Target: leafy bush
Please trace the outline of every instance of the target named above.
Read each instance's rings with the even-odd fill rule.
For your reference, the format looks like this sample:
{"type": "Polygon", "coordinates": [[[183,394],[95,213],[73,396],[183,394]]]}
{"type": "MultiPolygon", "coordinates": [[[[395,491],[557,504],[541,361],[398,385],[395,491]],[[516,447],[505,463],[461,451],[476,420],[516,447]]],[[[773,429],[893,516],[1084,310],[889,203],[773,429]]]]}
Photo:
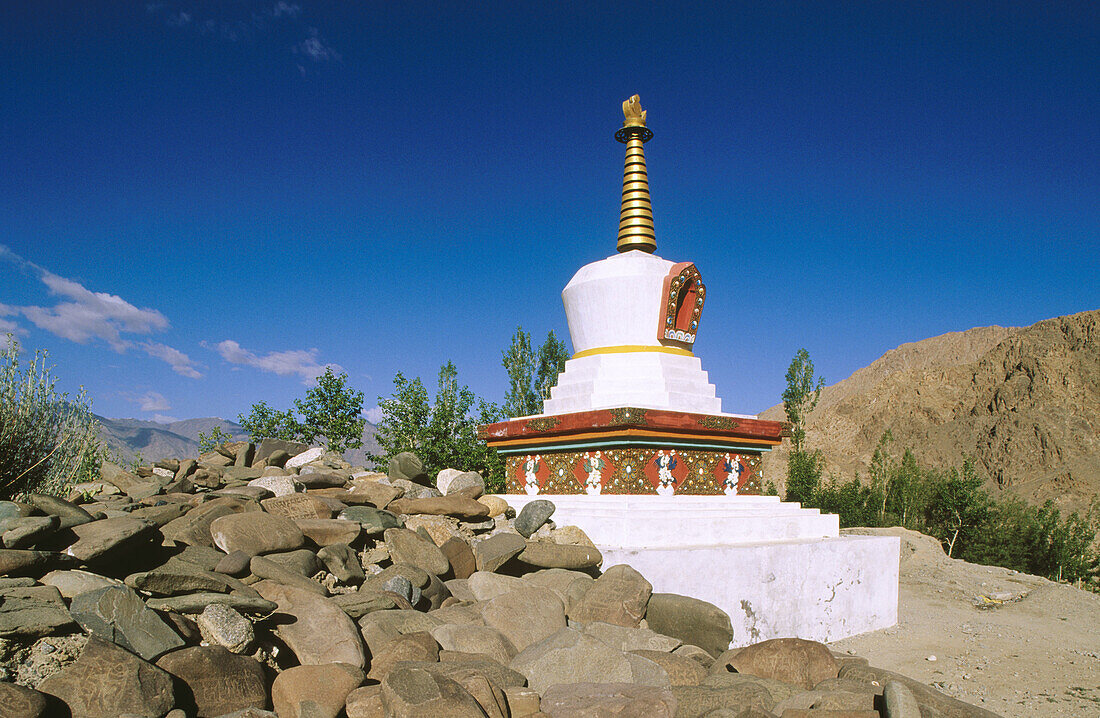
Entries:
{"type": "Polygon", "coordinates": [[[295,408],[303,416],[300,422],[291,411],[277,411],[262,401],[252,405],[250,415],[239,415],[239,421],[254,443],[266,438],[313,443],[320,437],[324,439],[326,450],[341,453],[348,449],[361,448],[365,419],[362,415],[363,393],[348,387],[346,374],[335,374],[330,366],[317,380],[317,384],[307,391],[305,399],[295,399],[295,408]]]}
{"type": "Polygon", "coordinates": [[[219,445],[233,441],[232,435],[222,430],[218,425],[213,426],[208,434],[200,432],[198,436],[198,442],[200,451],[204,453],[212,451],[219,445]]]}
{"type": "Polygon", "coordinates": [[[488,492],[502,492],[504,487],[504,468],[502,459],[477,436],[477,426],[505,418],[497,405],[476,398],[470,389],[458,383],[456,367],[449,361],[440,369],[434,401],[429,402],[428,392],[419,378],[408,379],[399,372],[394,379],[394,393],[390,398],[379,397],[379,405],[382,415],[375,438],[385,453],[372,456],[378,469],[385,469],[389,457],[405,451],[414,452],[422,461],[430,476],[445,468],[479,471],[485,479],[488,492]]]}
{"type": "Polygon", "coordinates": [[[18,342],[9,333],[7,344],[0,356],[0,498],[8,498],[24,493],[35,492],[59,494],[70,484],[98,478],[103,453],[98,440],[99,425],[90,411],[90,403],[83,389],[75,399],[55,390],[56,378],[52,377],[46,351],[38,351],[25,369],[20,367],[18,342]]]}

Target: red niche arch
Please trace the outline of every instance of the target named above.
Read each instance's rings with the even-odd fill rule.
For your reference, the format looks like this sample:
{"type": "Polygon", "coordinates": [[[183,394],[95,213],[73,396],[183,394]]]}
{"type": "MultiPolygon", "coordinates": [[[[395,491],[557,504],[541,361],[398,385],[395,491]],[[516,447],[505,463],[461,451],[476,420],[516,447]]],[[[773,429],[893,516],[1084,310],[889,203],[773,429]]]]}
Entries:
{"type": "Polygon", "coordinates": [[[683,262],[673,265],[663,282],[662,299],[662,307],[658,329],[658,340],[664,343],[672,343],[689,349],[693,346],[697,333],[702,308],[704,304],[706,291],[699,272],[692,262],[683,262]]]}

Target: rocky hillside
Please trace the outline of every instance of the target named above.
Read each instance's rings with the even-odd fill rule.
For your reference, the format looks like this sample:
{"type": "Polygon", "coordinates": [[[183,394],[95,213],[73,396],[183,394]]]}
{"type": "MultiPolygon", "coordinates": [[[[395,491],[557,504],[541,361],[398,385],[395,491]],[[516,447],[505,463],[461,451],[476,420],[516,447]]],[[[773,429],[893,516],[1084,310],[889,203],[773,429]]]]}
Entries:
{"type": "MultiPolygon", "coordinates": [[[[995,487],[1015,492],[1032,502],[1052,498],[1066,508],[1083,508],[1100,493],[1100,310],[1046,320],[1024,328],[986,327],[951,333],[898,347],[848,378],[823,390],[817,409],[809,417],[807,435],[809,446],[823,450],[827,472],[848,479],[857,471],[865,475],[876,444],[884,431],[891,430],[898,451],[911,447],[921,464],[940,467],[960,465],[965,455],[973,457],[995,487]]],[[[765,475],[779,481],[785,476],[785,446],[765,459],[765,475]]],[[[784,419],[782,404],[761,413],[763,418],[784,419]]]]}
{"type": "MultiPolygon", "coordinates": [[[[249,437],[240,424],[215,417],[195,418],[168,423],[162,423],[130,418],[113,419],[97,416],[101,428],[100,439],[110,450],[115,458],[124,463],[131,463],[138,459],[149,462],[153,462],[173,457],[196,455],[200,454],[198,440],[200,432],[209,434],[216,426],[235,440],[245,440],[249,437]]],[[[346,451],[343,458],[353,465],[368,465],[367,454],[379,450],[375,437],[376,426],[367,422],[364,427],[362,448],[346,451]]]]}

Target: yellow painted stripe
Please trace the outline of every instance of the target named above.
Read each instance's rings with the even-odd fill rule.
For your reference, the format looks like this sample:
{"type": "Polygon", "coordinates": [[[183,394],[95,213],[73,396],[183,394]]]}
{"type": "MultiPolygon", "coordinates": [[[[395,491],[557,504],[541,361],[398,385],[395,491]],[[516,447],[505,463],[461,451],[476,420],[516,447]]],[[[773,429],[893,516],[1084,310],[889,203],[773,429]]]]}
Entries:
{"type": "Polygon", "coordinates": [[[627,353],[646,352],[655,352],[666,353],[685,356],[694,356],[690,350],[674,347],[642,345],[618,345],[616,346],[599,347],[581,351],[574,354],[572,358],[574,359],[601,354],[627,353]]]}

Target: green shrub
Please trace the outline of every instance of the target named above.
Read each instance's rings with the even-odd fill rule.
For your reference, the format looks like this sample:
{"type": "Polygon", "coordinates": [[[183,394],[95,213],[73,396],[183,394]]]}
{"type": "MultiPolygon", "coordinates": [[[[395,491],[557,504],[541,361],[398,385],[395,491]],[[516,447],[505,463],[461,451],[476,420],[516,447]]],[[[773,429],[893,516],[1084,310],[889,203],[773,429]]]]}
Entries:
{"type": "Polygon", "coordinates": [[[55,390],[56,378],[52,377],[46,351],[38,351],[25,369],[20,366],[19,345],[9,333],[6,346],[0,354],[0,499],[30,492],[58,494],[71,484],[98,478],[103,453],[98,440],[99,425],[91,413],[89,401],[83,389],[75,399],[55,390]]]}

